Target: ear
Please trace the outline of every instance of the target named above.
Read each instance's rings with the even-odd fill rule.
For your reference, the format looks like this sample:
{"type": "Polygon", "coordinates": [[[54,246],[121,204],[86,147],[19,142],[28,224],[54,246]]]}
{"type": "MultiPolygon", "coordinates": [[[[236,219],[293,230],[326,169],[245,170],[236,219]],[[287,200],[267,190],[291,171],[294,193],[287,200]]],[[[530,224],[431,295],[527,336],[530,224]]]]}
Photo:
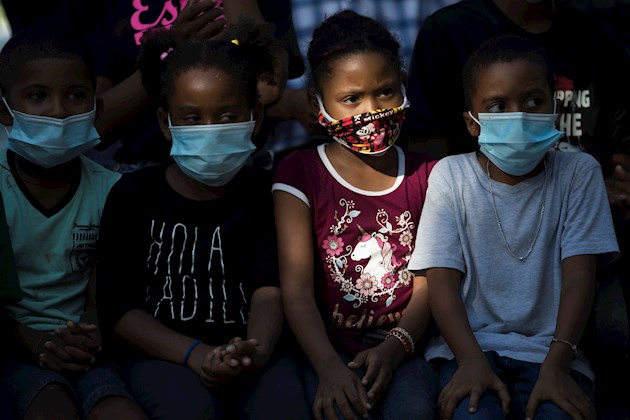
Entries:
{"type": "Polygon", "coordinates": [[[168,118],[168,112],[162,108],[160,106],[157,110],[157,116],[159,125],[163,135],[168,142],[172,142],[171,133],[169,129],[168,118]]]}
{"type": "Polygon", "coordinates": [[[262,127],[263,122],[265,115],[265,109],[260,102],[258,102],[252,111],[253,113],[253,117],[255,121],[255,124],[253,132],[253,136],[257,135],[260,131],[262,127]]]}
{"type": "Polygon", "coordinates": [[[0,124],[4,125],[5,126],[12,126],[13,124],[13,118],[10,113],[4,102],[0,100],[0,124]]]}
{"type": "Polygon", "coordinates": [[[468,113],[469,112],[464,112],[463,115],[469,134],[474,137],[478,137],[480,133],[480,127],[475,120],[474,121],[468,113]]]}
{"type": "Polygon", "coordinates": [[[408,80],[409,80],[407,71],[403,70],[401,70],[400,77],[402,83],[406,90],[408,87],[408,80]]]}
{"type": "Polygon", "coordinates": [[[95,120],[99,120],[98,119],[102,113],[104,108],[104,103],[103,99],[99,96],[96,96],[95,107],[96,105],[95,116],[95,120]]]}
{"type": "Polygon", "coordinates": [[[309,88],[308,91],[308,102],[311,107],[311,108],[315,115],[318,115],[320,110],[319,102],[317,100],[316,96],[316,92],[314,88],[309,88]]]}

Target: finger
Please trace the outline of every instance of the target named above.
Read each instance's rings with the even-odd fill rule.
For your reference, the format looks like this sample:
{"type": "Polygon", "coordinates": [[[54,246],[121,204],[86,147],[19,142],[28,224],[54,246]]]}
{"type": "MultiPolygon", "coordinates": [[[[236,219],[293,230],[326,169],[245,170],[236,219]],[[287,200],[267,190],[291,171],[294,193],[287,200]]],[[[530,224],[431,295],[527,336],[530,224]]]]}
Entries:
{"type": "Polygon", "coordinates": [[[49,357],[45,354],[40,354],[38,357],[40,367],[44,369],[53,370],[51,371],[61,372],[61,369],[55,361],[50,357],[49,357]]]}
{"type": "MultiPolygon", "coordinates": [[[[368,413],[368,409],[371,409],[371,405],[368,400],[367,393],[364,386],[359,382],[355,382],[355,388],[351,394],[346,389],[346,396],[350,403],[352,408],[363,417],[367,417],[368,413]]],[[[349,417],[345,414],[349,418],[353,418],[354,415],[351,410],[349,417]]]]}
{"type": "MultiPolygon", "coordinates": [[[[324,409],[322,400],[318,397],[314,402],[312,409],[312,411],[313,415],[316,420],[324,420],[323,412],[323,408],[324,409]]],[[[328,417],[331,418],[333,417],[328,417]]]]}
{"type": "Polygon", "coordinates": [[[630,181],[630,172],[627,171],[623,166],[618,164],[614,168],[613,175],[614,173],[615,178],[616,178],[623,181],[630,181]]]}
{"type": "Polygon", "coordinates": [[[53,370],[60,372],[64,371],[79,372],[86,372],[90,367],[85,365],[74,363],[70,363],[59,360],[55,360],[52,354],[44,354],[40,356],[40,361],[48,366],[53,370]]]}
{"type": "Polygon", "coordinates": [[[64,349],[69,356],[70,356],[71,360],[79,362],[83,364],[90,365],[96,362],[95,356],[90,353],[78,348],[70,346],[66,346],[64,349]]]}
{"type": "Polygon", "coordinates": [[[372,364],[367,364],[367,369],[365,374],[362,379],[362,384],[365,386],[373,382],[374,378],[382,373],[383,369],[375,363],[370,363],[372,364]]]}
{"type": "Polygon", "coordinates": [[[378,374],[373,384],[367,394],[370,401],[375,401],[379,400],[381,395],[383,391],[387,385],[390,379],[390,375],[387,375],[385,370],[381,369],[378,374]]]}
{"type": "Polygon", "coordinates": [[[98,331],[98,327],[96,324],[90,323],[82,322],[78,324],[78,326],[82,332],[82,333],[86,334],[87,333],[93,333],[98,331]]]}
{"type": "Polygon", "coordinates": [[[221,34],[226,27],[227,22],[224,16],[216,19],[208,23],[202,28],[198,32],[198,36],[200,39],[207,40],[215,37],[221,34]]]}
{"type": "MultiPolygon", "coordinates": [[[[356,396],[349,396],[347,392],[342,392],[335,395],[334,401],[330,401],[330,403],[327,408],[326,413],[327,417],[331,419],[331,414],[335,418],[337,417],[334,408],[334,402],[336,405],[344,419],[351,419],[355,418],[355,414],[352,409],[352,406],[354,406],[356,401],[357,401],[356,396]]],[[[365,416],[363,413],[357,410],[361,416],[365,416]]],[[[361,408],[360,400],[358,404],[361,408]]],[[[364,412],[366,408],[362,407],[364,412]]]]}
{"type": "Polygon", "coordinates": [[[354,359],[347,364],[347,366],[351,369],[356,369],[360,368],[365,365],[368,353],[369,352],[363,351],[356,355],[354,359]]]}
{"type": "Polygon", "coordinates": [[[73,334],[77,335],[82,333],[81,328],[76,324],[72,321],[67,321],[66,326],[68,331],[72,334],[73,334]]]}
{"type": "Polygon", "coordinates": [[[530,396],[530,397],[526,406],[525,413],[525,417],[530,420],[534,418],[537,409],[540,402],[540,398],[539,393],[538,393],[534,391],[530,396]]]}
{"type": "Polygon", "coordinates": [[[503,412],[507,415],[508,411],[509,413],[509,408],[511,400],[508,390],[504,383],[501,383],[501,387],[500,385],[496,390],[497,393],[500,399],[501,399],[503,412]]]}

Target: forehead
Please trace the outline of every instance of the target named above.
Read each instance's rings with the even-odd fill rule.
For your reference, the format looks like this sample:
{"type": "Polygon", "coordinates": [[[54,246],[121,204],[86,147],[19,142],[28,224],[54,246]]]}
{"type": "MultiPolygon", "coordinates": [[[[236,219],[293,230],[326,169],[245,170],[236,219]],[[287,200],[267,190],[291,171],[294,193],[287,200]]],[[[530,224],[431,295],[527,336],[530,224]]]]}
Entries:
{"type": "Polygon", "coordinates": [[[170,96],[170,101],[175,101],[195,96],[207,103],[214,103],[221,104],[230,101],[235,101],[246,100],[241,84],[236,76],[216,67],[193,67],[180,72],[175,77],[173,81],[173,89],[170,96]]]}
{"type": "Polygon", "coordinates": [[[474,75],[474,97],[484,97],[488,96],[513,94],[538,89],[551,94],[545,70],[542,66],[525,59],[518,59],[507,62],[496,62],[486,66],[477,68],[474,75]]]}
{"type": "Polygon", "coordinates": [[[86,65],[77,58],[66,57],[62,58],[42,58],[29,60],[22,64],[16,71],[14,86],[8,89],[18,88],[33,85],[50,88],[61,88],[79,85],[91,89],[93,88],[91,79],[86,65]]]}
{"type": "Polygon", "coordinates": [[[369,82],[381,80],[385,78],[399,78],[399,72],[394,63],[386,54],[376,51],[352,52],[334,60],[330,65],[330,75],[322,81],[323,85],[334,83],[343,86],[348,87],[369,82]]]}

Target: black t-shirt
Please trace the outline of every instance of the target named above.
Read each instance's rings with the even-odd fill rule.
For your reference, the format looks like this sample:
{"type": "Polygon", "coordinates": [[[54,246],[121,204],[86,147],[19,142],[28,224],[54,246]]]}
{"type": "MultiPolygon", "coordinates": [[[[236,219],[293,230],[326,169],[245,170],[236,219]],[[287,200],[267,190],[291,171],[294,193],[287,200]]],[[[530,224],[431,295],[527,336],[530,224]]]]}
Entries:
{"type": "Polygon", "coordinates": [[[142,309],[171,329],[213,345],[223,344],[235,336],[245,337],[251,298],[256,289],[263,286],[278,286],[277,251],[271,192],[271,174],[261,169],[245,167],[228,185],[226,195],[215,200],[197,201],[185,198],[172,189],[165,179],[165,165],[159,165],[124,174],[111,190],[103,211],[97,253],[97,302],[101,327],[106,338],[120,317],[130,310],[142,309]]]}
{"type": "Polygon", "coordinates": [[[486,40],[504,34],[514,34],[530,38],[544,48],[551,59],[556,77],[556,97],[561,100],[559,128],[567,133],[560,146],[564,149],[580,149],[593,154],[601,160],[613,152],[630,152],[630,119],[628,115],[627,97],[630,93],[627,69],[627,57],[621,47],[601,26],[601,22],[561,2],[556,2],[556,13],[551,28],[543,34],[529,34],[506,17],[491,0],[464,0],[439,10],[425,20],[417,38],[412,59],[409,80],[408,95],[411,105],[404,124],[405,130],[413,135],[428,136],[445,136],[453,140],[451,154],[476,150],[476,140],[468,134],[462,115],[467,109],[464,102],[461,74],[463,66],[470,53],[486,40]]]}

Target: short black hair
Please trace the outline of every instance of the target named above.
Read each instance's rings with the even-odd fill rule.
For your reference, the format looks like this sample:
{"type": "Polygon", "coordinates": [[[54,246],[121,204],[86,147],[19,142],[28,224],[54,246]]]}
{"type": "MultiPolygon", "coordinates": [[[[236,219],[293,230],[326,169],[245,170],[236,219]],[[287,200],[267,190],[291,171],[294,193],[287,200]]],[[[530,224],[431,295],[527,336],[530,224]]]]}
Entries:
{"type": "Polygon", "coordinates": [[[233,76],[241,82],[249,105],[253,108],[259,99],[257,84],[259,80],[264,80],[272,84],[276,83],[272,76],[274,67],[272,51],[280,45],[278,40],[273,35],[274,26],[270,24],[259,25],[246,20],[241,20],[231,26],[221,36],[207,40],[191,40],[181,43],[176,42],[173,32],[169,30],[156,30],[145,33],[142,39],[140,54],[138,60],[138,67],[141,73],[142,84],[149,95],[164,109],[168,109],[168,98],[173,92],[175,79],[182,73],[195,68],[217,68],[233,76]]]}
{"type": "Polygon", "coordinates": [[[311,75],[312,83],[317,90],[321,90],[320,83],[323,77],[328,76],[332,70],[331,63],[335,59],[358,52],[379,52],[388,57],[395,68],[402,74],[403,63],[400,54],[400,43],[383,24],[369,17],[361,15],[351,10],[343,10],[329,17],[314,30],[307,54],[311,75]]]}
{"type": "Polygon", "coordinates": [[[472,97],[475,92],[475,79],[478,71],[487,68],[496,63],[508,63],[518,60],[525,60],[529,62],[540,66],[545,74],[551,93],[555,91],[555,80],[550,59],[543,48],[530,39],[521,36],[513,35],[502,35],[488,40],[481,44],[469,57],[464,65],[462,72],[462,81],[466,106],[470,109],[472,105],[472,97]]]}
{"type": "Polygon", "coordinates": [[[70,30],[56,26],[42,25],[34,25],[13,34],[0,51],[0,88],[5,94],[17,79],[23,65],[28,62],[33,60],[51,58],[66,58],[77,59],[85,64],[93,89],[96,87],[96,72],[94,56],[88,45],[84,42],[82,37],[70,30]]]}

